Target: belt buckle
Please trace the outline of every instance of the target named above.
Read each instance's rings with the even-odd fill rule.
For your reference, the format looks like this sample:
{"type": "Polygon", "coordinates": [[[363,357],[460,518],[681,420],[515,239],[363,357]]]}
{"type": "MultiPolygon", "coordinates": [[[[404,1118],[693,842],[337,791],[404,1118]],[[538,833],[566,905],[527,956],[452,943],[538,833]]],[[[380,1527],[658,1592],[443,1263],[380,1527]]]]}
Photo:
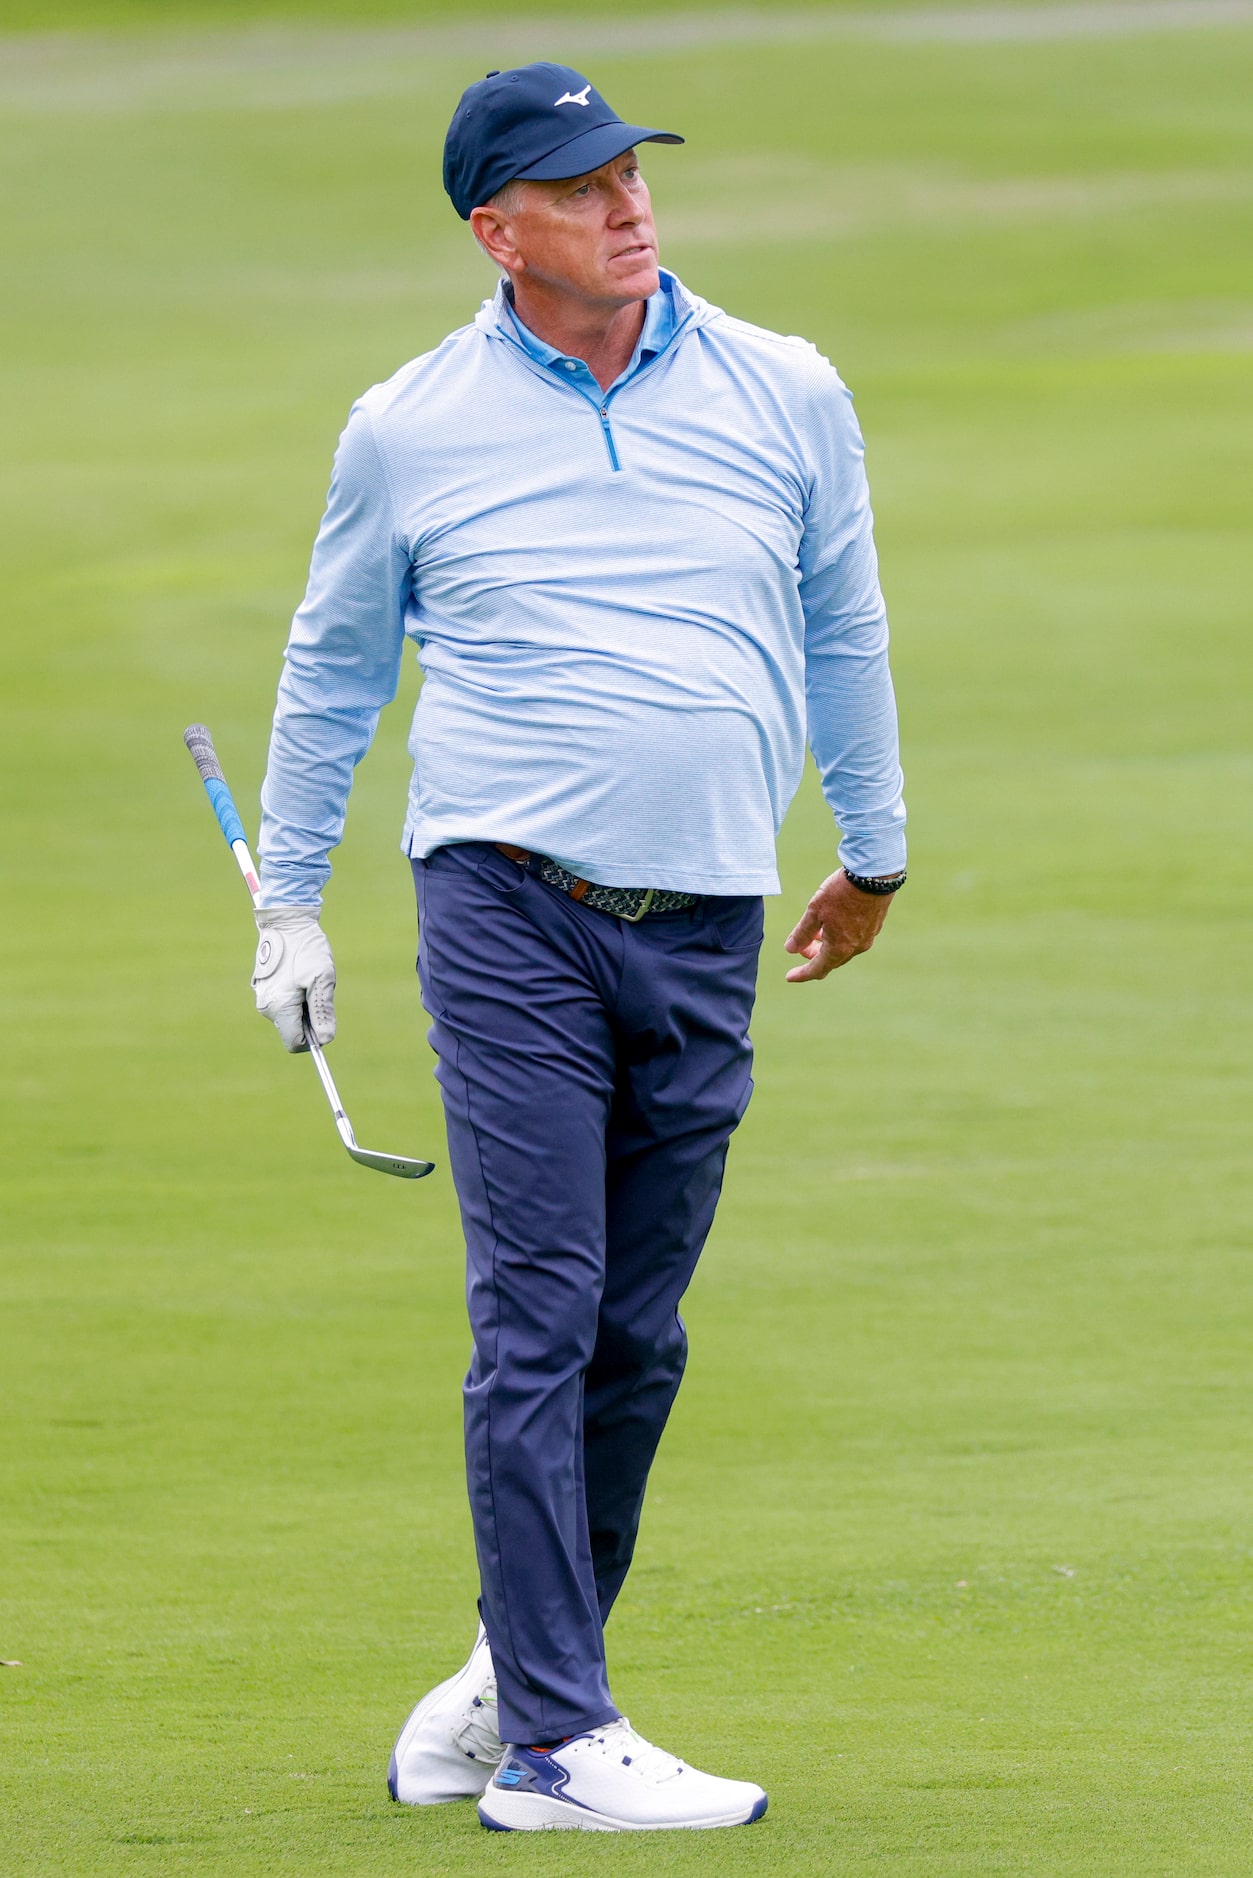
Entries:
{"type": "Polygon", "coordinates": [[[632,915],[623,914],[619,916],[623,923],[639,923],[648,912],[655,896],[655,889],[651,888],[644,890],[643,897],[636,913],[632,915]]]}

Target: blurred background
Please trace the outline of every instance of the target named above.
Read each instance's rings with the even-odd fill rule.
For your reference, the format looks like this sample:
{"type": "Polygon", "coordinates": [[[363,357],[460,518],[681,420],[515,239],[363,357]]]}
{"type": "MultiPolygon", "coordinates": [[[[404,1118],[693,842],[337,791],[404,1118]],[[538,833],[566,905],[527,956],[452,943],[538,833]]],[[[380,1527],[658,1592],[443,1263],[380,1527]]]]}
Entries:
{"type": "Polygon", "coordinates": [[[574,1869],[564,1841],[499,1842],[464,1809],[391,1808],[382,1785],[392,1737],[414,1699],[466,1653],[476,1588],[460,1468],[461,1246],[413,966],[411,883],[399,851],[414,665],[360,773],[325,912],[342,982],[334,1066],[362,1139],[442,1162],[419,1187],[374,1178],[342,1156],[309,1064],[289,1060],[251,1010],[252,919],[180,735],[207,720],[251,832],[286,627],[302,588],[337,435],[353,397],[472,317],[494,280],[439,187],[441,139],[461,88],[490,68],[546,56],[585,68],[620,111],[688,134],[646,156],[666,261],[691,288],[746,319],[816,340],[853,388],[864,430],[894,642],[911,821],[910,881],[875,952],[821,987],[785,987],[782,937],[833,858],[834,836],[811,776],[786,825],[757,1013],[758,1094],[735,1146],[721,1218],[686,1307],[694,1350],[609,1643],[618,1700],[646,1734],[718,1771],[765,1781],[772,1811],[752,1833],[579,1844],[578,1870],[1070,1874],[1247,1873],[1250,1629],[1248,816],[1253,356],[1253,4],[1224,0],[796,8],[507,6],[8,2],[0,8],[0,480],[5,875],[0,1700],[5,1872],[328,1874],[574,1869]]]}

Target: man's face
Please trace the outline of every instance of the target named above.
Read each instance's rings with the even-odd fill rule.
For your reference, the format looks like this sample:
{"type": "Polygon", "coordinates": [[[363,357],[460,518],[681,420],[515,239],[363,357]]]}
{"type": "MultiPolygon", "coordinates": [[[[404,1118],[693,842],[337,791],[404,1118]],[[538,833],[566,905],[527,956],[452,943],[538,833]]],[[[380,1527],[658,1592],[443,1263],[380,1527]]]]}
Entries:
{"type": "Polygon", "coordinates": [[[503,217],[492,211],[475,211],[475,216],[490,216],[496,225],[490,234],[485,226],[475,230],[511,276],[521,274],[534,283],[562,289],[587,302],[620,307],[649,297],[659,286],[657,243],[649,193],[632,150],[588,174],[560,181],[527,183],[522,187],[520,207],[503,217]]]}

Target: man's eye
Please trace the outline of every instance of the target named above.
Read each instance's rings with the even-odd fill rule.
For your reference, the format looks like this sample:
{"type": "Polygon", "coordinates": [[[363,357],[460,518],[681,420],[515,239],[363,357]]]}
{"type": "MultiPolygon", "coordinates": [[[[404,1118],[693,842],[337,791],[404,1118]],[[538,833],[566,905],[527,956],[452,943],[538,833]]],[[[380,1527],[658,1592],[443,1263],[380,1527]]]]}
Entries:
{"type": "Polygon", "coordinates": [[[577,188],[573,193],[575,196],[586,196],[590,194],[590,185],[585,184],[577,188]]]}
{"type": "Polygon", "coordinates": [[[622,172],[623,181],[632,182],[638,177],[639,172],[637,167],[632,166],[622,172]]]}

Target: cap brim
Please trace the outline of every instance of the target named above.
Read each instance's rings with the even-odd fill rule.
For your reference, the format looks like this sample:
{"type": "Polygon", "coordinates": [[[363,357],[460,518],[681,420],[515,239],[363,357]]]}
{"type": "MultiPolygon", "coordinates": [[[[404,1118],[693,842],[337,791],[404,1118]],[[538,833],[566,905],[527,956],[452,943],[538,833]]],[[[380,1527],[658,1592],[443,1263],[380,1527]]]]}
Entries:
{"type": "Polygon", "coordinates": [[[686,140],[677,134],[619,123],[591,129],[575,137],[547,156],[517,173],[517,180],[563,180],[592,172],[642,142],[681,144],[686,140]]]}

